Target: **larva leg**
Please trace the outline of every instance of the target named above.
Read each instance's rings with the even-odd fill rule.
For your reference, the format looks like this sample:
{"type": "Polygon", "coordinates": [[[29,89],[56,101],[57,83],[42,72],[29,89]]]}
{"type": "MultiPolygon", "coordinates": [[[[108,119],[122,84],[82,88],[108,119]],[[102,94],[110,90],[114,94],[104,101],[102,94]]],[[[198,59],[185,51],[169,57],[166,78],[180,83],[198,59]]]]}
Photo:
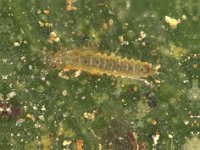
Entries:
{"type": "Polygon", "coordinates": [[[67,72],[71,70],[73,70],[68,66],[67,65],[64,69],[65,72],[67,72]]]}

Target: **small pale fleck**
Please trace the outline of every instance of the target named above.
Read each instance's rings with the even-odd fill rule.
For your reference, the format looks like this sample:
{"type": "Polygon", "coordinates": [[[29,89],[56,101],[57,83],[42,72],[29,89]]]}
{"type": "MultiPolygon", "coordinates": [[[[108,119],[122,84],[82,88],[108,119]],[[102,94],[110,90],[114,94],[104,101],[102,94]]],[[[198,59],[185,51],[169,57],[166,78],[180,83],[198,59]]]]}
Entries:
{"type": "Polygon", "coordinates": [[[16,93],[13,91],[9,93],[8,92],[6,100],[10,100],[12,98],[16,96],[16,93]]]}
{"type": "Polygon", "coordinates": [[[83,115],[85,119],[90,120],[94,120],[95,116],[95,113],[85,112],[83,115]]]}
{"type": "Polygon", "coordinates": [[[35,122],[35,117],[33,115],[29,114],[27,114],[26,117],[30,119],[34,122],[35,122]]]}
{"type": "Polygon", "coordinates": [[[35,110],[38,110],[37,106],[33,106],[34,111],[35,110]]]}
{"type": "Polygon", "coordinates": [[[45,9],[47,10],[42,11],[44,12],[44,14],[48,15],[49,14],[49,10],[45,9]]]}
{"type": "Polygon", "coordinates": [[[113,19],[109,19],[109,26],[112,26],[114,22],[113,19]]]}
{"type": "Polygon", "coordinates": [[[44,24],[45,26],[50,28],[51,27],[54,25],[52,23],[48,23],[48,22],[44,24]]]}
{"type": "Polygon", "coordinates": [[[143,31],[140,31],[140,38],[143,39],[148,35],[143,31]]]}
{"type": "Polygon", "coordinates": [[[79,75],[80,77],[81,71],[82,70],[79,70],[75,72],[75,77],[76,79],[79,75]]]}
{"type": "Polygon", "coordinates": [[[37,22],[39,23],[40,27],[44,27],[45,24],[41,21],[37,22]]]}
{"type": "Polygon", "coordinates": [[[64,140],[63,142],[63,146],[68,146],[73,142],[70,140],[64,140]]]}
{"type": "Polygon", "coordinates": [[[21,125],[25,120],[26,119],[21,119],[21,118],[16,121],[16,126],[21,126],[21,125]]]}
{"type": "Polygon", "coordinates": [[[68,95],[67,90],[63,90],[62,93],[63,96],[67,96],[68,95]]]}
{"type": "Polygon", "coordinates": [[[43,115],[40,115],[38,118],[43,121],[45,121],[45,119],[43,115]]]}
{"type": "Polygon", "coordinates": [[[87,98],[84,96],[83,95],[81,99],[84,100],[87,98]]]}
{"type": "Polygon", "coordinates": [[[170,133],[168,136],[170,139],[173,138],[173,137],[170,133]]]}
{"type": "Polygon", "coordinates": [[[54,40],[55,42],[59,42],[60,40],[59,36],[58,38],[57,36],[54,40]]]}
{"type": "Polygon", "coordinates": [[[29,65],[29,70],[32,70],[32,65],[29,65]]]}
{"type": "Polygon", "coordinates": [[[185,15],[183,15],[182,18],[182,20],[187,20],[187,16],[185,15]]]}
{"type": "Polygon", "coordinates": [[[175,29],[177,26],[181,21],[180,19],[170,18],[172,17],[166,16],[165,17],[165,21],[169,24],[172,29],[175,29]]]}
{"type": "Polygon", "coordinates": [[[41,10],[37,10],[37,14],[40,14],[41,12],[41,10]]]}
{"type": "Polygon", "coordinates": [[[40,128],[42,126],[38,123],[34,124],[35,128],[40,128]]]}
{"type": "Polygon", "coordinates": [[[17,47],[21,46],[20,45],[20,43],[18,42],[14,42],[14,46],[17,47]]]}
{"type": "Polygon", "coordinates": [[[154,83],[160,84],[162,82],[158,79],[153,80],[156,82],[154,83]]]}
{"type": "Polygon", "coordinates": [[[42,111],[46,111],[45,105],[43,105],[41,109],[42,111]]]}

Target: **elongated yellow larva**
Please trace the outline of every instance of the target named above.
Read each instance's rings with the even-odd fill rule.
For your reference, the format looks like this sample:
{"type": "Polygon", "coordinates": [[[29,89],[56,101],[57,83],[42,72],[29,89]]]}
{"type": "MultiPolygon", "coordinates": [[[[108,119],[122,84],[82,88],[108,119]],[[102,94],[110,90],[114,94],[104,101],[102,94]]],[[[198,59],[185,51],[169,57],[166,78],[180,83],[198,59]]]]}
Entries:
{"type": "Polygon", "coordinates": [[[152,73],[152,66],[150,63],[144,62],[139,61],[141,60],[136,60],[119,57],[113,56],[109,56],[105,54],[100,53],[93,50],[80,50],[77,49],[73,50],[68,50],[70,51],[65,50],[59,51],[49,58],[48,61],[49,65],[54,66],[61,69],[68,68],[74,70],[79,70],[88,72],[92,74],[96,74],[100,75],[104,74],[108,75],[112,75],[116,77],[120,77],[125,78],[123,77],[130,78],[134,78],[132,79],[147,77],[152,73]]]}

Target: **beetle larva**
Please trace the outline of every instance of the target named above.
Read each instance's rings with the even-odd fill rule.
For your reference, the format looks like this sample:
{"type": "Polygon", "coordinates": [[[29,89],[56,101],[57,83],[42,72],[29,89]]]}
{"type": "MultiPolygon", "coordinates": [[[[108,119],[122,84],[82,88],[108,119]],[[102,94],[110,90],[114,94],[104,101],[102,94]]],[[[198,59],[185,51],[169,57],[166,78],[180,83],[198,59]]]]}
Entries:
{"type": "Polygon", "coordinates": [[[114,56],[110,56],[106,54],[104,54],[91,50],[81,50],[75,49],[77,50],[72,50],[66,51],[68,50],[63,50],[59,51],[50,57],[49,56],[47,64],[48,63],[52,66],[54,66],[61,69],[68,68],[74,70],[79,70],[88,72],[94,74],[103,75],[101,74],[112,75],[118,77],[122,77],[131,78],[135,79],[136,78],[148,77],[152,72],[152,66],[150,63],[144,62],[139,61],[141,60],[136,60],[119,57],[114,56]]]}

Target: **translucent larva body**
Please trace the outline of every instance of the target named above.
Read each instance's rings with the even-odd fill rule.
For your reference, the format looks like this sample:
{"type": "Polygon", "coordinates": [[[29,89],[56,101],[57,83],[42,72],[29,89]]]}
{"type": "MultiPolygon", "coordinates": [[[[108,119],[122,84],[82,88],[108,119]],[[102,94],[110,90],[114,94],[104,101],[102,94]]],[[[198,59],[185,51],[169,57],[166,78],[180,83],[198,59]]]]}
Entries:
{"type": "Polygon", "coordinates": [[[88,72],[92,74],[96,74],[101,75],[103,74],[110,75],[117,77],[128,78],[134,78],[132,79],[139,78],[148,77],[150,74],[152,70],[152,65],[146,62],[142,62],[139,60],[135,60],[119,57],[113,56],[109,56],[105,54],[100,53],[93,50],[69,50],[71,51],[61,50],[63,51],[59,51],[53,55],[54,56],[49,57],[48,62],[51,66],[54,66],[61,69],[68,68],[74,70],[79,70],[88,72]]]}

